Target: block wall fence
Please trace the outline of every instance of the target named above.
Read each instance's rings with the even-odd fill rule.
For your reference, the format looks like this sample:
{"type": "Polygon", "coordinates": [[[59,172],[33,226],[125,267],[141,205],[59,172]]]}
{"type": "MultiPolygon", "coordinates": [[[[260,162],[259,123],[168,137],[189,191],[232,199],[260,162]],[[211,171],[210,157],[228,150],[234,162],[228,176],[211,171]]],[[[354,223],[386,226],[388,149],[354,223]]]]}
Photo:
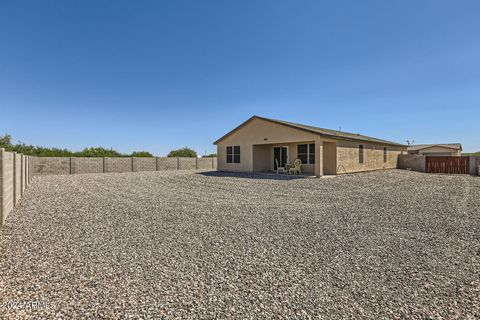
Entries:
{"type": "Polygon", "coordinates": [[[35,157],[33,163],[34,175],[80,174],[89,173],[116,173],[129,172],[152,171],[175,170],[212,170],[217,168],[217,158],[184,158],[154,157],[111,157],[97,158],[75,157],[35,157]]]}
{"type": "Polygon", "coordinates": [[[209,170],[217,168],[217,158],[172,158],[162,157],[140,158],[133,157],[127,158],[120,157],[116,158],[50,157],[35,157],[13,152],[8,152],[0,147],[0,226],[4,225],[7,217],[20,200],[27,188],[31,183],[34,175],[82,174],[87,173],[137,172],[142,171],[181,170],[209,170]]]}
{"type": "Polygon", "coordinates": [[[4,225],[8,215],[18,203],[25,192],[26,189],[31,183],[33,175],[33,157],[24,155],[19,153],[5,151],[3,148],[0,148],[0,225],[4,225]]]}
{"type": "MultiPolygon", "coordinates": [[[[398,168],[401,169],[405,169],[420,172],[426,172],[426,156],[422,155],[406,154],[408,155],[399,155],[398,168]]],[[[480,157],[470,156],[469,159],[469,167],[470,165],[469,171],[470,175],[480,175],[480,157]]]]}

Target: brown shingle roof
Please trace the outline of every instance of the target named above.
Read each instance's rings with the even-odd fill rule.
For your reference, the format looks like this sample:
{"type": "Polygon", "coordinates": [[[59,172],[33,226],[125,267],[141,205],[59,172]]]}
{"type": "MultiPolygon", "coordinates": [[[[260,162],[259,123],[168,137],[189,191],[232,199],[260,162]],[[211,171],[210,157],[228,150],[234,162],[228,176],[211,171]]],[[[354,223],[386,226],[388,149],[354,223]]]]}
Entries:
{"type": "Polygon", "coordinates": [[[322,136],[338,138],[350,140],[355,140],[373,142],[391,145],[402,146],[407,146],[395,142],[379,139],[363,135],[341,131],[332,130],[323,128],[306,125],[298,124],[290,122],[279,120],[266,118],[257,116],[254,116],[249,119],[213,143],[216,144],[231,134],[235,131],[249,122],[255,118],[287,126],[317,134],[322,136]]]}

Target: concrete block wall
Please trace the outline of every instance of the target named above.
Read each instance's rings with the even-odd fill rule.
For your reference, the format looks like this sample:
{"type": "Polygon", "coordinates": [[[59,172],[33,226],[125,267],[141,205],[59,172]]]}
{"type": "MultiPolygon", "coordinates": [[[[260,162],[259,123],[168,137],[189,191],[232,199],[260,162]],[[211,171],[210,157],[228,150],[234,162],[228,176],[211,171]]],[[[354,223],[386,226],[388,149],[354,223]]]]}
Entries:
{"type": "Polygon", "coordinates": [[[0,183],[1,187],[0,198],[0,202],[1,224],[3,225],[8,215],[13,208],[14,204],[14,187],[13,183],[14,179],[14,158],[13,153],[9,152],[5,152],[4,149],[0,149],[0,170],[1,174],[0,183]]]}
{"type": "Polygon", "coordinates": [[[32,178],[28,176],[28,172],[32,172],[32,163],[28,161],[28,157],[18,153],[7,152],[2,148],[0,148],[0,225],[5,224],[7,217],[11,211],[19,201],[25,190],[32,178]]]}
{"type": "Polygon", "coordinates": [[[178,168],[178,166],[179,158],[167,157],[158,157],[157,160],[157,169],[158,171],[165,170],[177,170],[178,168]]]}
{"type": "Polygon", "coordinates": [[[401,169],[408,169],[413,171],[422,172],[426,172],[426,156],[416,155],[402,154],[404,155],[399,155],[398,167],[401,169]]]}
{"type": "Polygon", "coordinates": [[[22,168],[22,159],[23,155],[22,154],[18,154],[14,152],[13,155],[13,165],[14,163],[13,172],[13,178],[14,206],[18,203],[21,197],[22,191],[22,173],[23,175],[22,168]]]}
{"type": "MultiPolygon", "coordinates": [[[[31,160],[27,157],[26,161],[32,161],[35,165],[27,166],[32,171],[32,175],[78,174],[87,173],[115,173],[128,172],[151,171],[174,170],[207,170],[211,169],[216,170],[217,166],[217,158],[181,158],[159,157],[135,157],[131,158],[121,157],[90,158],[84,157],[67,157],[63,158],[55,157],[32,157],[31,160]]],[[[27,172],[27,180],[29,172],[27,172]]]]}
{"type": "Polygon", "coordinates": [[[27,164],[28,157],[24,155],[21,155],[21,159],[22,175],[21,185],[21,189],[22,195],[24,191],[25,191],[28,179],[28,172],[27,168],[28,162],[27,164]]]}
{"type": "Polygon", "coordinates": [[[144,158],[139,157],[137,158],[132,158],[133,164],[133,170],[134,172],[145,171],[156,171],[157,165],[157,163],[156,158],[152,157],[148,157],[144,158]]]}
{"type": "Polygon", "coordinates": [[[66,157],[36,157],[34,163],[35,175],[51,175],[66,174],[70,174],[70,158],[66,157]]]}
{"type": "Polygon", "coordinates": [[[197,158],[197,169],[213,169],[213,162],[215,158],[197,158]]]}
{"type": "Polygon", "coordinates": [[[104,158],[76,157],[71,157],[71,174],[98,173],[104,173],[104,158]]]}
{"type": "Polygon", "coordinates": [[[197,158],[178,158],[178,169],[181,170],[189,170],[196,169],[196,164],[197,158]]]}
{"type": "Polygon", "coordinates": [[[131,172],[133,171],[132,158],[120,158],[122,157],[115,158],[111,157],[108,157],[104,158],[104,172],[107,173],[114,173],[131,172]]]}
{"type": "Polygon", "coordinates": [[[33,178],[34,172],[34,163],[35,157],[31,156],[26,156],[26,170],[27,174],[26,179],[26,186],[24,187],[28,187],[31,183],[33,178]]]}

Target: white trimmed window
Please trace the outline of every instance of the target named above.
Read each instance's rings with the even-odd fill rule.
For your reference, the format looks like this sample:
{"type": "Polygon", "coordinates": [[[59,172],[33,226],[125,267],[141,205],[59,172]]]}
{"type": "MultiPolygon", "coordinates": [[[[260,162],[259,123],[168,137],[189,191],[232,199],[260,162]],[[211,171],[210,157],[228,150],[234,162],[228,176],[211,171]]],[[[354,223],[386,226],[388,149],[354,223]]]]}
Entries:
{"type": "Polygon", "coordinates": [[[300,144],[298,145],[297,146],[297,157],[301,160],[303,164],[315,164],[315,144],[300,144]]]}

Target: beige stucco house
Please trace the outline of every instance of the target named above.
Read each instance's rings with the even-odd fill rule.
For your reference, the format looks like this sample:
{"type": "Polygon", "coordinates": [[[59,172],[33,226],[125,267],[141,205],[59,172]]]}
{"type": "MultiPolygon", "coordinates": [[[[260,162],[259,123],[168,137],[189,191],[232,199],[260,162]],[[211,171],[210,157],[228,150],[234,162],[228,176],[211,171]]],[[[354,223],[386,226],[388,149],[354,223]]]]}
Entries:
{"type": "Polygon", "coordinates": [[[408,146],[408,154],[415,154],[429,156],[461,156],[462,150],[462,145],[459,143],[451,143],[449,144],[432,144],[412,145],[408,146]]]}
{"type": "Polygon", "coordinates": [[[318,176],[330,175],[373,170],[397,168],[399,155],[407,152],[407,146],[397,143],[361,135],[276,120],[255,116],[249,119],[213,143],[217,145],[217,167],[221,171],[258,172],[272,171],[276,169],[276,158],[280,166],[293,162],[297,158],[302,159],[302,172],[318,176]]]}

